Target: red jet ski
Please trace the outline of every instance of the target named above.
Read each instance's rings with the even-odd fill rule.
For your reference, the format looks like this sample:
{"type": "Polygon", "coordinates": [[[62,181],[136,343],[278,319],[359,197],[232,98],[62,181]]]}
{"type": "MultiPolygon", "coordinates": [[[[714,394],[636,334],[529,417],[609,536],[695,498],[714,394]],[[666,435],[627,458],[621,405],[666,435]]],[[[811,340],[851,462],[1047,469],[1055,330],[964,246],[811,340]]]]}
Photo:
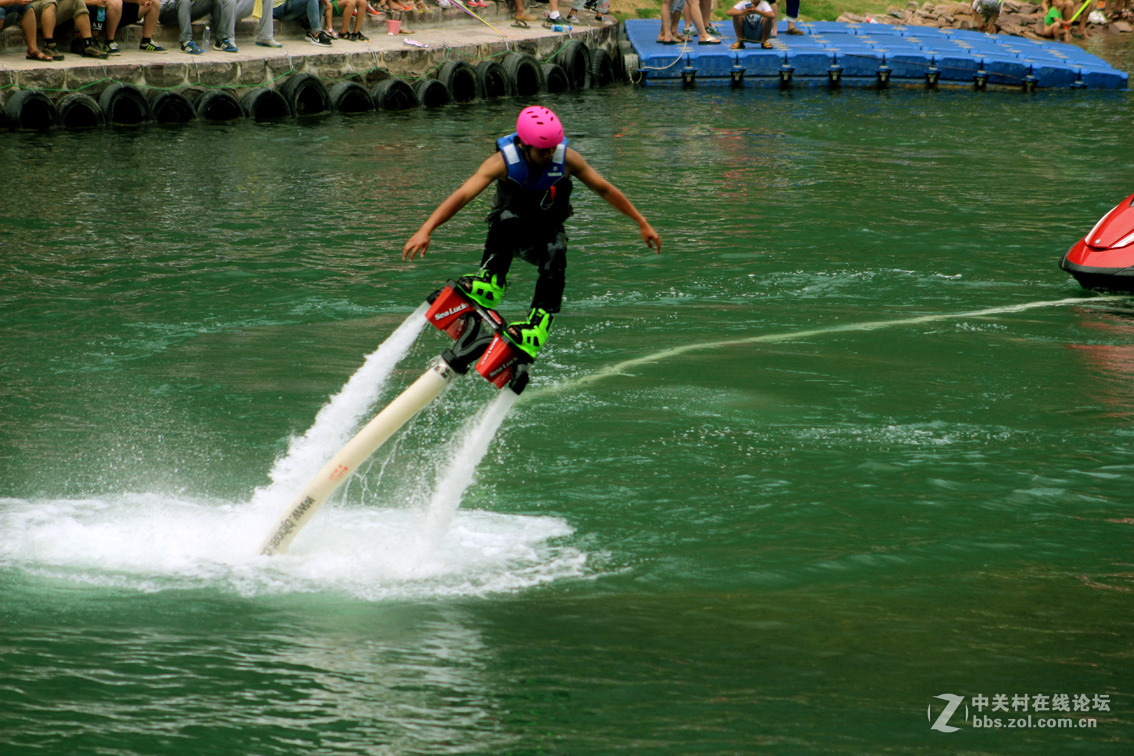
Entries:
{"type": "Polygon", "coordinates": [[[1068,272],[1085,288],[1134,292],[1134,193],[1104,216],[1085,237],[1073,245],[1060,262],[1060,268],[1068,272]]]}

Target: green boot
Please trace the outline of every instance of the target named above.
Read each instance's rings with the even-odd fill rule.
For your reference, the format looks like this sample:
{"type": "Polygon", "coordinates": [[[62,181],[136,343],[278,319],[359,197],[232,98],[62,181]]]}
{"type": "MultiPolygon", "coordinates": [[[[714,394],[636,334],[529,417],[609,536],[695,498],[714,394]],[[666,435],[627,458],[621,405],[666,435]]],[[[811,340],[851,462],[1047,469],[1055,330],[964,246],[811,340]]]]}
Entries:
{"type": "Polygon", "coordinates": [[[481,306],[493,309],[499,306],[505,293],[506,285],[497,275],[490,273],[486,270],[482,269],[475,274],[462,277],[457,282],[463,291],[468,294],[471,299],[481,306]]]}
{"type": "Polygon", "coordinates": [[[552,314],[540,308],[533,308],[530,313],[528,321],[509,324],[508,331],[514,343],[531,357],[535,357],[547,340],[553,319],[552,314]]]}

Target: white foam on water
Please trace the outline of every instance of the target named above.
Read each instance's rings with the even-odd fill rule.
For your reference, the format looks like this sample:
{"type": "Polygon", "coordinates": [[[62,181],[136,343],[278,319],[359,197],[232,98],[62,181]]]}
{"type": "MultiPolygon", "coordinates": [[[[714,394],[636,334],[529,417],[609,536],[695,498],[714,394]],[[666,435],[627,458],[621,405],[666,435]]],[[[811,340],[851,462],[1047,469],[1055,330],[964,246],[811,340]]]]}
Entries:
{"type": "Polygon", "coordinates": [[[414,553],[427,515],[420,510],[350,506],[325,509],[304,531],[304,537],[285,555],[266,557],[249,550],[246,531],[254,523],[246,504],[202,501],[144,493],[80,499],[0,499],[0,567],[83,585],[149,592],[192,589],[218,589],[246,596],[281,595],[303,593],[338,594],[371,601],[481,595],[518,590],[585,574],[586,554],[560,540],[573,530],[559,518],[504,515],[487,512],[454,512],[446,532],[437,534],[435,548],[426,554],[414,553]]]}
{"type": "Polygon", "coordinates": [[[424,325],[424,305],[404,322],[322,408],[308,432],[295,438],[273,467],[269,484],[255,492],[250,502],[201,501],[155,493],[129,493],[78,499],[0,499],[0,566],[80,584],[148,591],[201,588],[222,589],[249,596],[307,593],[338,593],[367,600],[477,595],[516,590],[585,574],[586,553],[555,542],[573,531],[559,518],[457,511],[492,440],[518,396],[503,390],[455,434],[438,456],[441,460],[430,491],[396,491],[391,498],[402,508],[377,508],[364,501],[322,508],[285,555],[260,556],[259,548],[276,519],[279,500],[290,499],[354,433],[376,402],[398,363],[409,351],[424,325]],[[405,504],[427,501],[425,508],[405,504]]]}

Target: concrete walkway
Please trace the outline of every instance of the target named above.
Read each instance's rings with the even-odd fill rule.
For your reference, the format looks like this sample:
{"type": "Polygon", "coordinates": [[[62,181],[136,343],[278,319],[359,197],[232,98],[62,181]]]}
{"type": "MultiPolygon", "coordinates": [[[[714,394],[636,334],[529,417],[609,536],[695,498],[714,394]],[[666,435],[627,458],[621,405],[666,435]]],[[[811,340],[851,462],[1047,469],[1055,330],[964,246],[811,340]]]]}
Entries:
{"type": "MultiPolygon", "coordinates": [[[[47,63],[25,59],[25,46],[20,28],[9,28],[0,33],[0,86],[10,91],[33,88],[52,93],[90,89],[105,81],[117,81],[141,87],[164,88],[198,85],[213,87],[249,87],[266,85],[295,71],[309,73],[329,82],[351,77],[365,84],[391,76],[409,79],[424,77],[447,60],[480,60],[511,51],[527,52],[541,59],[551,56],[571,38],[581,39],[589,45],[617,49],[617,23],[596,20],[593,14],[578,14],[586,20],[572,25],[572,32],[563,33],[544,28],[540,22],[530,22],[526,29],[513,26],[514,7],[501,2],[489,2],[490,7],[476,10],[495,30],[455,8],[442,9],[431,3],[432,13],[407,12],[396,14],[405,34],[388,35],[386,16],[367,18],[362,30],[371,40],[363,43],[335,39],[331,48],[316,46],[304,39],[304,30],[294,22],[275,22],[276,38],[284,47],[276,49],[259,47],[253,43],[257,22],[248,20],[237,23],[237,54],[208,49],[202,55],[190,56],[178,50],[177,28],[159,26],[154,39],[169,50],[164,53],[145,53],[137,50],[142,28],[137,24],[118,30],[117,38],[122,52],[103,61],[69,53],[70,44],[60,44],[66,60],[47,63]]],[[[205,22],[194,23],[194,38],[201,46],[205,22]]],[[[534,4],[530,12],[543,19],[547,5],[534,4]]]]}

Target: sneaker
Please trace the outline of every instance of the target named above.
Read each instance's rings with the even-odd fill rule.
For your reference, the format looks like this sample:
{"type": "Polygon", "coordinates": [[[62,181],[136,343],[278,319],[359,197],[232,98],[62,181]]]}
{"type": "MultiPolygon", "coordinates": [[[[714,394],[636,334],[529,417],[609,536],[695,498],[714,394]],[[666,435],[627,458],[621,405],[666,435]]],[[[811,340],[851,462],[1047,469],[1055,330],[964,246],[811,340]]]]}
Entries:
{"type": "Polygon", "coordinates": [[[154,53],[164,53],[168,51],[165,48],[151,41],[139,45],[139,50],[143,52],[154,53]]]}
{"type": "Polygon", "coordinates": [[[476,273],[462,277],[457,282],[459,287],[474,301],[482,306],[493,309],[499,305],[503,298],[507,284],[496,275],[482,269],[476,273]]]}
{"type": "Polygon", "coordinates": [[[100,46],[92,42],[92,43],[84,47],[81,53],[82,56],[87,58],[106,59],[109,57],[109,53],[105,52],[100,46]]]}
{"type": "Polygon", "coordinates": [[[227,39],[215,39],[213,45],[213,49],[217,51],[221,51],[230,53],[234,53],[238,52],[238,48],[231,40],[226,38],[227,39]]]}
{"type": "Polygon", "coordinates": [[[534,359],[542,347],[546,343],[553,318],[552,314],[540,308],[532,308],[528,321],[509,325],[508,333],[517,346],[534,359]]]}
{"type": "Polygon", "coordinates": [[[330,47],[332,43],[329,37],[321,31],[315,32],[309,30],[306,33],[305,38],[313,45],[325,47],[330,47]]]}
{"type": "Polygon", "coordinates": [[[109,55],[116,55],[120,54],[120,49],[118,43],[115,41],[110,41],[105,44],[103,50],[109,55]]]}
{"type": "Polygon", "coordinates": [[[190,40],[190,41],[181,43],[180,48],[183,53],[194,55],[201,55],[203,52],[194,41],[190,40]]]}
{"type": "Polygon", "coordinates": [[[56,43],[52,42],[48,43],[45,43],[42,49],[42,52],[47,55],[51,56],[53,61],[61,61],[65,59],[65,56],[58,51],[56,43]]]}
{"type": "Polygon", "coordinates": [[[284,46],[279,42],[273,38],[274,39],[262,40],[256,40],[255,45],[268,48],[281,48],[284,46]]]}

